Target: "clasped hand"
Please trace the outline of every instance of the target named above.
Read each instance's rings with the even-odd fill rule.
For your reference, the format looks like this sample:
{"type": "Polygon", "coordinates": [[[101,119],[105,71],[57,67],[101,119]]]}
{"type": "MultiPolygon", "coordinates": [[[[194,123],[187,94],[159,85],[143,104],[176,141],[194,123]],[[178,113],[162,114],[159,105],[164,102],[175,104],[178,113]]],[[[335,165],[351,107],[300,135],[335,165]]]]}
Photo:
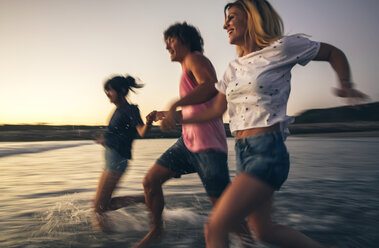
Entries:
{"type": "Polygon", "coordinates": [[[177,123],[177,119],[178,119],[176,115],[176,110],[173,108],[172,108],[168,111],[152,111],[150,114],[146,116],[147,122],[151,121],[152,122],[162,121],[161,124],[160,129],[163,131],[169,131],[175,128],[177,123]]]}
{"type": "Polygon", "coordinates": [[[166,115],[164,119],[162,120],[160,128],[162,131],[166,131],[166,132],[171,130],[175,128],[177,123],[176,113],[176,109],[174,108],[170,108],[170,110],[166,112],[166,115]]]}

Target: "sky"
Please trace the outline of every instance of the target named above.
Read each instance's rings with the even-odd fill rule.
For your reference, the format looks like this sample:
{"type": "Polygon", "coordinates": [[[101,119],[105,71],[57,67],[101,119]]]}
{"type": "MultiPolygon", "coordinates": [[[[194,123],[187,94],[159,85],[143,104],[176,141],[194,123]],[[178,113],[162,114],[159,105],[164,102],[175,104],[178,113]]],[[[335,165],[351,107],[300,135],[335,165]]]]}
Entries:
{"type": "MultiPolygon", "coordinates": [[[[31,124],[44,123],[56,125],[106,125],[114,108],[109,102],[103,91],[103,82],[114,75],[127,74],[137,77],[145,83],[145,87],[130,95],[130,101],[139,105],[142,115],[146,116],[151,110],[166,110],[171,102],[178,98],[178,86],[181,69],[180,64],[171,62],[163,40],[163,31],[171,24],[185,21],[197,27],[203,36],[205,54],[212,62],[216,70],[218,78],[221,78],[229,62],[237,57],[234,46],[229,44],[226,32],[222,27],[224,21],[223,8],[230,1],[220,0],[142,0],[138,1],[132,0],[0,0],[0,124],[31,124]]],[[[377,26],[379,22],[379,0],[269,0],[284,20],[285,34],[304,33],[311,36],[310,39],[329,43],[343,50],[349,59],[354,83],[358,89],[369,95],[373,102],[379,100],[379,68],[378,64],[379,52],[379,30],[377,26]]],[[[336,75],[327,62],[311,62],[305,67],[298,65],[292,70],[292,89],[288,107],[288,115],[295,115],[312,108],[325,108],[344,105],[346,102],[332,95],[332,88],[337,85],[336,75]]]]}

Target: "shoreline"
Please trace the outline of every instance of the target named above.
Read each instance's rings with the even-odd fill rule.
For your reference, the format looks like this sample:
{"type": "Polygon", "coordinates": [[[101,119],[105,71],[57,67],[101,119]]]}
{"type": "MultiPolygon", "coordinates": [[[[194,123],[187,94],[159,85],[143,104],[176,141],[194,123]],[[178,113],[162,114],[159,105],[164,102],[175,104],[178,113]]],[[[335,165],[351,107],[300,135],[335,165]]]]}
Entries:
{"type": "Polygon", "coordinates": [[[351,131],[349,132],[341,132],[313,133],[293,134],[291,134],[287,137],[311,137],[330,138],[348,138],[367,137],[379,137],[379,131],[361,131],[357,132],[355,131],[351,131]]]}
{"type": "MultiPolygon", "coordinates": [[[[379,137],[379,131],[361,131],[357,132],[336,132],[314,133],[291,134],[286,138],[305,138],[309,137],[314,138],[370,138],[374,138],[379,137]]],[[[86,138],[65,138],[41,138],[40,139],[36,138],[13,138],[5,139],[1,138],[0,143],[11,142],[32,142],[55,141],[94,141],[94,139],[86,138]]],[[[179,137],[149,137],[145,138],[136,138],[141,140],[146,139],[176,139],[179,137]]],[[[233,138],[233,136],[227,136],[227,138],[233,138]]]]}
{"type": "MultiPolygon", "coordinates": [[[[101,135],[106,130],[104,126],[46,126],[42,125],[38,126],[10,126],[1,126],[0,131],[0,142],[18,142],[41,141],[53,141],[76,140],[92,140],[97,136],[101,135]]],[[[379,122],[343,122],[339,123],[320,123],[298,124],[290,124],[289,129],[291,134],[290,137],[331,137],[335,138],[356,137],[379,137],[379,122]]],[[[168,133],[164,133],[160,131],[159,126],[153,126],[149,134],[144,139],[178,138],[181,134],[181,126],[177,126],[176,130],[168,133]]],[[[230,133],[229,126],[225,123],[225,130],[228,137],[232,137],[230,133]]]]}

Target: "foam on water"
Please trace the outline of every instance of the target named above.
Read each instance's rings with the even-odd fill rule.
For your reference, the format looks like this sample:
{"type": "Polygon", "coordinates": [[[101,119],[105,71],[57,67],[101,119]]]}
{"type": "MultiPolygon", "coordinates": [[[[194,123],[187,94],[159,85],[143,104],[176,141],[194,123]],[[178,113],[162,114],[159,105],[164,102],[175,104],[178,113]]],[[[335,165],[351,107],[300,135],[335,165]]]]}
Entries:
{"type": "Polygon", "coordinates": [[[122,209],[117,211],[113,211],[106,214],[109,219],[110,223],[112,223],[111,230],[114,232],[124,233],[128,232],[135,231],[141,232],[149,229],[149,222],[147,218],[148,215],[147,211],[143,210],[144,208],[141,204],[141,210],[143,211],[135,212],[130,212],[126,210],[122,209]]]}
{"type": "Polygon", "coordinates": [[[198,214],[192,210],[188,208],[179,208],[175,209],[166,209],[164,212],[164,216],[166,220],[166,221],[170,221],[183,222],[192,225],[198,225],[204,223],[206,216],[203,216],[198,214]]]}
{"type": "MultiPolygon", "coordinates": [[[[128,243],[134,243],[150,230],[150,225],[149,214],[144,204],[137,204],[133,206],[106,213],[110,226],[111,235],[105,235],[97,232],[92,228],[93,210],[89,202],[83,205],[83,199],[80,199],[80,194],[68,194],[60,197],[54,206],[40,212],[35,212],[33,218],[35,221],[35,229],[31,234],[29,238],[30,245],[25,247],[36,247],[36,243],[42,242],[41,247],[48,243],[52,244],[57,242],[67,244],[67,240],[76,240],[78,235],[87,237],[88,247],[96,247],[96,241],[103,243],[104,238],[109,243],[112,239],[119,244],[123,239],[128,243]]],[[[162,240],[159,247],[164,246],[175,239],[175,247],[193,247],[192,244],[202,238],[202,227],[207,217],[197,213],[195,209],[189,207],[185,208],[180,207],[176,208],[164,208],[163,216],[165,227],[165,236],[168,240],[162,240]],[[184,233],[180,239],[176,237],[177,233],[178,227],[189,230],[188,234],[184,233]]],[[[57,247],[62,247],[58,244],[57,247]]]]}

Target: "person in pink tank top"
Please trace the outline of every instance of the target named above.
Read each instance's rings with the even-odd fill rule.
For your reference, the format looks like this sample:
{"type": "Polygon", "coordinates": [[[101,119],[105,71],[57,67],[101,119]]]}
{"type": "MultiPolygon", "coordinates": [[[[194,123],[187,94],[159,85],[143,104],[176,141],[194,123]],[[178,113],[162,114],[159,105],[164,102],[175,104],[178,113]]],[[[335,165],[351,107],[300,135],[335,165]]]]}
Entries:
{"type": "MultiPolygon", "coordinates": [[[[182,125],[182,135],[184,143],[188,150],[192,152],[198,152],[210,150],[215,150],[227,153],[226,137],[223,122],[221,118],[218,118],[204,123],[196,124],[190,124],[182,125]]],[[[180,97],[182,98],[191,92],[196,88],[198,84],[193,81],[187,71],[188,71],[184,64],[180,82],[180,97]]],[[[183,107],[181,113],[182,118],[189,118],[193,116],[202,111],[214,103],[214,98],[204,103],[195,105],[191,105],[183,107]]],[[[194,53],[200,56],[204,56],[201,53],[196,51],[194,53]]]]}
{"type": "MultiPolygon", "coordinates": [[[[135,247],[144,247],[154,239],[160,236],[163,230],[162,214],[164,206],[164,199],[162,185],[171,178],[180,178],[183,174],[198,173],[198,174],[211,201],[214,205],[230,181],[229,172],[227,164],[227,149],[226,136],[222,117],[199,124],[187,124],[182,126],[182,136],[165,152],[161,156],[147,173],[143,181],[145,196],[145,202],[151,213],[152,226],[150,231],[135,247]]],[[[213,82],[217,81],[216,73],[211,63],[203,54],[203,40],[198,30],[185,22],[172,25],[164,32],[165,43],[172,62],[180,62],[183,71],[180,80],[180,98],[184,97],[206,82],[213,82]]],[[[155,121],[175,118],[179,120],[193,116],[212,105],[214,98],[204,103],[192,106],[186,106],[172,115],[167,115],[169,111],[156,111],[155,116],[155,121]]],[[[246,225],[240,227],[237,231],[248,243],[252,243],[251,234],[246,225]]]]}

